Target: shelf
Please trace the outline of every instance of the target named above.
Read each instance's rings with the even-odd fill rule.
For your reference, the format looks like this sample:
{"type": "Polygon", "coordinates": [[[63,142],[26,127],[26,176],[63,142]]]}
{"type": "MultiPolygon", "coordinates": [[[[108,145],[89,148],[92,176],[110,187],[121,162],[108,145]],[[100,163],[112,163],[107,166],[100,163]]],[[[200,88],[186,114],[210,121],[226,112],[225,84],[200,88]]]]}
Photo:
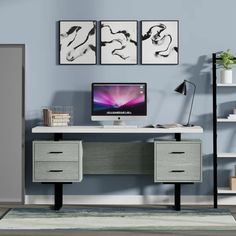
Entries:
{"type": "MultiPolygon", "coordinates": [[[[228,125],[235,125],[232,123],[236,123],[236,119],[228,119],[228,116],[224,117],[217,117],[217,104],[217,93],[220,92],[222,87],[227,87],[229,90],[229,87],[233,87],[233,91],[236,87],[236,81],[234,78],[234,83],[228,84],[224,84],[219,80],[217,80],[217,67],[218,61],[222,59],[220,54],[218,53],[213,53],[212,56],[212,79],[211,83],[212,88],[213,110],[213,191],[214,199],[213,197],[214,204],[214,208],[217,208],[218,204],[218,195],[236,195],[236,190],[231,190],[230,187],[218,187],[217,184],[217,179],[218,175],[217,164],[220,158],[236,158],[236,152],[228,153],[227,152],[217,153],[217,135],[218,131],[217,126],[217,122],[220,126],[220,123],[228,123],[228,125]]],[[[233,118],[235,117],[229,116],[233,118]]]]}
{"type": "Polygon", "coordinates": [[[218,189],[218,194],[236,194],[236,190],[232,190],[228,187],[218,187],[217,191],[218,189]]]}
{"type": "Polygon", "coordinates": [[[217,122],[236,122],[236,118],[235,120],[226,118],[217,118],[217,122]]]}
{"type": "Polygon", "coordinates": [[[225,84],[217,83],[217,87],[236,87],[236,83],[229,84],[225,84]]]}
{"type": "Polygon", "coordinates": [[[218,153],[217,156],[219,158],[236,158],[236,153],[218,153]]]}

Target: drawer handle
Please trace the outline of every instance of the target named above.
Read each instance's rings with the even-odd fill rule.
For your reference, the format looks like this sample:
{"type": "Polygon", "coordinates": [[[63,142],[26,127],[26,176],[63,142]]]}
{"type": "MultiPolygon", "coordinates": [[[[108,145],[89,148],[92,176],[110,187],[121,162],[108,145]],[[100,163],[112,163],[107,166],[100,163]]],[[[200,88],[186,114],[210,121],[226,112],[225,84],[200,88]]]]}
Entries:
{"type": "Polygon", "coordinates": [[[60,151],[53,151],[49,152],[49,154],[62,154],[64,152],[60,151]]]}
{"type": "Polygon", "coordinates": [[[182,173],[186,171],[184,170],[172,170],[169,172],[178,173],[182,173]]]}
{"type": "Polygon", "coordinates": [[[182,151],[177,152],[179,151],[173,151],[175,152],[170,152],[170,154],[184,154],[186,152],[180,152],[182,151]]]}
{"type": "Polygon", "coordinates": [[[63,172],[63,170],[50,170],[47,172],[63,172]]]}

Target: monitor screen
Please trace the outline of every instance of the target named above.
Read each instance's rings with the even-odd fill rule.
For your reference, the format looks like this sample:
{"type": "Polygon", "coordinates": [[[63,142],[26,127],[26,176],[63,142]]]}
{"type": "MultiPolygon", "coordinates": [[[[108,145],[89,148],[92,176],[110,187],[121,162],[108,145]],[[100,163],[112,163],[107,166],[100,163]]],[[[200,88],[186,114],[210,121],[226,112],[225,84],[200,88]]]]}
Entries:
{"type": "Polygon", "coordinates": [[[146,116],[147,111],[146,92],[146,83],[92,83],[92,116],[146,116]]]}

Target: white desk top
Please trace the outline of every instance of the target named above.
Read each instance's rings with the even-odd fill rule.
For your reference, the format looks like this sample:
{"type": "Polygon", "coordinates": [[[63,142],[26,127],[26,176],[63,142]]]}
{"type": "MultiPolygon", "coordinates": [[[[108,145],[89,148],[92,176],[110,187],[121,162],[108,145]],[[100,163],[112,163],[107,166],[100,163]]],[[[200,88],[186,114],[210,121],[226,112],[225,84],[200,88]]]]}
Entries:
{"type": "Polygon", "coordinates": [[[154,134],[161,133],[203,133],[203,131],[202,127],[198,126],[190,127],[186,127],[166,128],[145,128],[141,127],[135,128],[121,128],[123,127],[115,128],[111,128],[100,126],[76,126],[58,127],[54,127],[39,126],[32,128],[32,133],[131,133],[129,134],[136,133],[154,134]]]}

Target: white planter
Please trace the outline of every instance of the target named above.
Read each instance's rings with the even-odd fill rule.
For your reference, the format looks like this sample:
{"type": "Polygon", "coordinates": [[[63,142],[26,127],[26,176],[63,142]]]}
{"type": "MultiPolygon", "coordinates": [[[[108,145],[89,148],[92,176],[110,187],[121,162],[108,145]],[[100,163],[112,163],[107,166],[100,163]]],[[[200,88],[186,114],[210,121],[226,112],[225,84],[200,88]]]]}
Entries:
{"type": "Polygon", "coordinates": [[[224,84],[231,84],[232,82],[232,70],[230,69],[228,70],[223,70],[219,73],[221,73],[221,83],[224,84]]]}

